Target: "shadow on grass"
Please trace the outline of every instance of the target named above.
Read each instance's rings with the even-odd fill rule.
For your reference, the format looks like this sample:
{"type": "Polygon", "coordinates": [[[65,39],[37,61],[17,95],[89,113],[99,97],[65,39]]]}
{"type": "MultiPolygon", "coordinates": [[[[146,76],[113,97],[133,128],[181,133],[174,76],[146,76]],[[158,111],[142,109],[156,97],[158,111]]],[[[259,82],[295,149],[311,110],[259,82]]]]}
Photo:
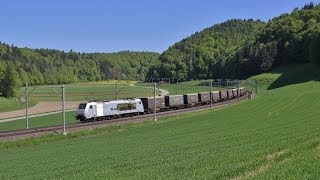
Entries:
{"type": "Polygon", "coordinates": [[[292,64],[277,68],[271,73],[274,73],[281,74],[279,78],[278,78],[272,83],[270,85],[267,90],[270,90],[286,86],[288,85],[297,84],[310,81],[320,81],[320,68],[310,63],[305,63],[307,64],[292,64]]]}

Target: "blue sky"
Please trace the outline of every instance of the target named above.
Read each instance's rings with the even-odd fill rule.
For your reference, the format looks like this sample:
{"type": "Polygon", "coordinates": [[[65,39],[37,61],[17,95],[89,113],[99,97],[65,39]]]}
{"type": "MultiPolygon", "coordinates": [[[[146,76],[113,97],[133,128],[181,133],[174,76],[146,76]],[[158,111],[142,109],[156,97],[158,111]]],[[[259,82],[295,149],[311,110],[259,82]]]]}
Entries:
{"type": "MultiPolygon", "coordinates": [[[[301,7],[305,4],[311,2],[310,0],[265,0],[263,1],[255,0],[147,0],[56,0],[52,1],[46,0],[0,0],[0,15],[1,19],[0,34],[0,41],[21,47],[42,48],[48,48],[69,51],[69,50],[85,52],[112,52],[124,50],[139,51],[152,51],[161,52],[165,50],[174,43],[192,34],[205,28],[232,18],[249,19],[249,18],[260,19],[266,21],[283,13],[290,12],[296,7],[301,7]]],[[[319,3],[320,0],[314,0],[313,3],[319,3]]]]}

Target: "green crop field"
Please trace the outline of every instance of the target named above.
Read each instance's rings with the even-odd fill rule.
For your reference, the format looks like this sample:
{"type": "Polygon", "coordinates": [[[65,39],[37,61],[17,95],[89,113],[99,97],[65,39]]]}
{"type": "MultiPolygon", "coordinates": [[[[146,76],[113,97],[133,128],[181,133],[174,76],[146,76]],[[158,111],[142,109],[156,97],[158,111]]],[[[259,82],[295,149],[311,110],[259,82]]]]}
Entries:
{"type": "MultiPolygon", "coordinates": [[[[35,117],[29,118],[29,126],[30,128],[41,127],[52,125],[62,125],[62,113],[55,113],[57,114],[53,114],[37,117],[35,117]]],[[[25,119],[21,119],[19,120],[4,122],[0,122],[0,132],[2,131],[17,130],[21,129],[25,129],[26,125],[26,121],[25,119]]],[[[66,124],[74,123],[79,122],[75,120],[75,111],[68,111],[70,112],[66,112],[66,124]]]]}
{"type": "MultiPolygon", "coordinates": [[[[0,97],[0,112],[4,112],[17,110],[25,108],[25,103],[23,102],[21,102],[17,99],[19,98],[8,98],[10,99],[6,98],[0,97]]],[[[30,107],[35,105],[37,102],[35,100],[31,99],[29,102],[30,107]]]]}
{"type": "MultiPolygon", "coordinates": [[[[116,84],[109,84],[114,82],[112,81],[105,81],[101,82],[94,82],[78,84],[69,84],[65,85],[65,91],[66,101],[78,101],[101,100],[109,100],[116,99],[116,93],[115,95],[116,88],[116,84]]],[[[42,86],[30,86],[29,89],[30,96],[29,97],[29,107],[34,106],[37,102],[52,101],[61,101],[61,85],[44,85],[42,86]]],[[[140,97],[153,96],[153,90],[148,88],[133,86],[137,81],[131,81],[126,83],[126,81],[120,81],[118,84],[118,88],[119,92],[117,97],[121,99],[140,97]]],[[[0,102],[3,106],[0,106],[0,112],[5,112],[17,110],[25,108],[25,104],[18,101],[19,97],[25,100],[25,88],[21,87],[18,92],[18,97],[10,99],[0,98],[0,102]]],[[[157,91],[157,94],[160,94],[160,91],[157,91]]]]}
{"type": "MultiPolygon", "coordinates": [[[[116,88],[116,84],[93,84],[88,83],[84,84],[75,84],[65,85],[65,90],[66,100],[69,101],[97,100],[106,99],[116,99],[116,93],[115,95],[116,88]]],[[[61,99],[58,94],[61,94],[61,86],[56,85],[54,86],[47,85],[43,86],[30,87],[30,92],[32,92],[30,95],[31,98],[37,101],[60,101],[61,99]]],[[[150,96],[154,95],[152,90],[143,88],[135,86],[131,86],[127,84],[118,84],[119,98],[130,98],[144,96],[150,96]]],[[[24,96],[24,88],[21,88],[19,92],[20,96],[24,96]]]]}
{"type": "Polygon", "coordinates": [[[299,65],[286,68],[281,68],[270,74],[263,74],[251,78],[259,80],[263,86],[259,88],[259,93],[255,99],[242,102],[238,104],[212,111],[205,111],[176,117],[161,119],[157,122],[152,122],[109,128],[105,131],[99,131],[93,136],[76,137],[71,134],[59,140],[58,136],[52,136],[35,139],[37,145],[27,144],[29,140],[0,144],[0,179],[112,179],[116,178],[145,179],[233,179],[245,179],[249,178],[264,179],[320,179],[320,93],[319,70],[312,71],[309,65],[299,65]],[[305,78],[296,77],[296,72],[304,72],[305,78]]]}
{"type": "MultiPolygon", "coordinates": [[[[206,80],[200,80],[198,81],[190,81],[178,83],[178,85],[176,84],[161,84],[161,83],[157,85],[157,88],[168,90],[170,95],[181,94],[193,93],[204,92],[208,92],[209,90],[209,86],[206,84],[204,84],[209,82],[206,80]]],[[[138,83],[137,86],[148,87],[153,87],[153,84],[151,83],[145,83],[141,82],[143,83],[138,83]]],[[[223,89],[219,87],[213,87],[213,91],[217,91],[221,89],[223,89]]]]}

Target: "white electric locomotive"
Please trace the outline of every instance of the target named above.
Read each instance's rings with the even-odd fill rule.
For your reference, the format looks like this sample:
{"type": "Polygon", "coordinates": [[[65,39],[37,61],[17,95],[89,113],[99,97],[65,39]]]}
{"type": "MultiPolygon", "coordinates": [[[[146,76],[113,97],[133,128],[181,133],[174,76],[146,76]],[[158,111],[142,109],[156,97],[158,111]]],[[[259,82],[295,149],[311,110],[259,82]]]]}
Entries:
{"type": "Polygon", "coordinates": [[[135,99],[133,100],[128,100],[106,101],[97,101],[85,103],[81,103],[79,106],[77,111],[76,118],[77,119],[81,121],[90,121],[115,118],[123,116],[138,115],[144,113],[144,108],[142,103],[140,99],[135,99]]]}

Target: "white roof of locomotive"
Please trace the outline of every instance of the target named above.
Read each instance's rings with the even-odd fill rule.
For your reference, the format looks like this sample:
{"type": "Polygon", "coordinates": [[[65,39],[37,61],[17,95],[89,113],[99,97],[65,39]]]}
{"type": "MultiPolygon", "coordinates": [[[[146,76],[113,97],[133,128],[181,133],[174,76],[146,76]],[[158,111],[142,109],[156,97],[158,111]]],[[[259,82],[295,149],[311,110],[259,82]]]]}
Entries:
{"type": "Polygon", "coordinates": [[[140,99],[129,99],[127,100],[118,100],[104,101],[92,101],[88,102],[88,104],[91,103],[89,104],[93,103],[91,104],[98,103],[111,103],[109,104],[117,103],[115,104],[120,103],[135,103],[141,101],[140,99]]]}

